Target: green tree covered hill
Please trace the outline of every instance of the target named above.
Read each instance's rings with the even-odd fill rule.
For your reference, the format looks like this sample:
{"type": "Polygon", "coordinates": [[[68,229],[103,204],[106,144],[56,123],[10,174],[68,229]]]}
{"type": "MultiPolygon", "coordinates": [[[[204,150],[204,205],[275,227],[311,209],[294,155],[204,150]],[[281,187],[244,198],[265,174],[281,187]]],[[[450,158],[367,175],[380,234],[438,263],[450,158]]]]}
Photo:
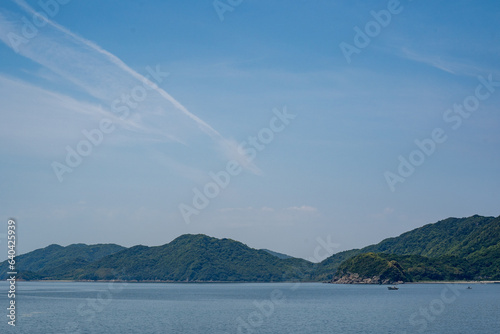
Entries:
{"type": "Polygon", "coordinates": [[[475,215],[467,218],[449,218],[405,233],[397,237],[386,239],[375,245],[371,245],[364,248],[348,251],[342,258],[343,262],[339,263],[341,257],[337,253],[321,263],[316,276],[321,279],[331,279],[336,272],[335,280],[356,274],[361,278],[378,277],[384,273],[380,265],[383,261],[386,268],[389,263],[397,264],[402,269],[402,275],[399,280],[408,281],[437,280],[464,280],[468,279],[489,280],[500,280],[500,217],[483,217],[475,215]]]}
{"type": "MultiPolygon", "coordinates": [[[[46,276],[47,274],[60,273],[63,268],[69,269],[72,267],[82,266],[95,261],[109,255],[125,249],[126,248],[115,244],[99,244],[95,245],[77,244],[73,244],[65,247],[54,244],[16,257],[16,270],[20,273],[19,277],[32,278],[32,279],[41,277],[37,273],[46,276]]],[[[0,279],[5,279],[8,271],[8,263],[5,261],[0,264],[0,279]]],[[[67,272],[67,270],[62,271],[67,272]]]]}
{"type": "MultiPolygon", "coordinates": [[[[272,251],[253,249],[240,242],[229,239],[219,239],[200,234],[194,235],[183,235],[162,246],[150,247],[140,245],[128,248],[112,244],[89,245],[77,244],[65,247],[53,245],[18,256],[16,265],[20,279],[35,279],[107,280],[114,279],[145,281],[200,282],[277,282],[294,280],[307,281],[334,281],[347,283],[360,282],[378,282],[475,279],[482,280],[500,280],[500,217],[482,217],[477,215],[466,218],[450,218],[409,231],[397,237],[386,239],[377,244],[337,253],[317,264],[301,259],[293,258],[272,251]]],[[[5,280],[8,264],[5,260],[0,266],[0,278],[5,280]]]]}
{"type": "Polygon", "coordinates": [[[182,235],[166,245],[154,247],[136,246],[101,259],[75,272],[74,279],[108,279],[115,278],[131,280],[193,281],[227,281],[234,282],[245,281],[268,282],[294,279],[305,280],[311,279],[313,265],[308,261],[294,258],[282,259],[270,254],[266,251],[253,249],[240,242],[229,239],[219,239],[199,234],[197,235],[182,235]],[[298,275],[297,268],[303,268],[302,272],[298,275]]]}

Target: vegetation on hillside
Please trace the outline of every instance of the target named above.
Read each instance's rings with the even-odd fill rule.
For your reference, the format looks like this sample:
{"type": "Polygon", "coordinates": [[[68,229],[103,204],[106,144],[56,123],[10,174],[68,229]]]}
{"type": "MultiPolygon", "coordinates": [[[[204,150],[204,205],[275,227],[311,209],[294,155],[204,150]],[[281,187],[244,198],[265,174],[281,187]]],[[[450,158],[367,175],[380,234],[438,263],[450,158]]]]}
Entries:
{"type": "MultiPolygon", "coordinates": [[[[450,218],[412,230],[397,237],[384,240],[378,244],[337,253],[318,264],[271,251],[254,249],[234,240],[213,238],[205,235],[183,235],[167,244],[155,247],[139,246],[128,248],[112,244],[94,245],[75,244],[65,247],[53,245],[16,257],[16,268],[19,273],[18,277],[27,280],[40,279],[105,280],[116,279],[146,281],[201,282],[276,282],[296,280],[305,281],[327,281],[341,277],[377,278],[386,281],[467,280],[500,280],[500,218],[473,216],[468,218],[450,218]]],[[[5,260],[0,266],[0,279],[5,279],[8,265],[5,260]]]]}
{"type": "MultiPolygon", "coordinates": [[[[68,273],[74,268],[88,264],[109,255],[125,249],[126,248],[115,244],[99,244],[95,245],[77,244],[73,244],[65,247],[54,244],[16,257],[16,269],[19,273],[18,277],[26,279],[37,279],[55,274],[57,278],[68,273]]],[[[0,264],[0,279],[6,279],[8,270],[8,262],[5,261],[0,264]]]]}
{"type": "MultiPolygon", "coordinates": [[[[183,235],[169,243],[158,247],[136,246],[126,249],[120,246],[116,247],[109,246],[106,257],[101,245],[89,246],[81,244],[64,247],[53,245],[18,257],[20,274],[18,277],[26,280],[39,279],[108,280],[116,279],[144,281],[201,282],[275,282],[295,280],[311,280],[314,265],[308,261],[291,257],[281,258],[266,251],[253,249],[239,242],[229,239],[218,239],[199,234],[200,235],[183,235]],[[75,254],[74,249],[80,249],[75,254]]],[[[6,261],[2,265],[6,267],[6,261]]]]}
{"type": "Polygon", "coordinates": [[[469,261],[456,257],[448,256],[437,258],[429,258],[418,255],[400,255],[380,253],[364,253],[353,257],[343,262],[339,267],[335,279],[341,278],[347,275],[357,274],[362,278],[369,278],[376,277],[383,281],[390,283],[399,282],[436,281],[444,280],[448,281],[457,280],[471,280],[475,278],[475,273],[469,261]]]}
{"type": "Polygon", "coordinates": [[[429,224],[406,233],[398,237],[386,239],[378,244],[369,246],[359,250],[350,251],[352,256],[338,265],[338,256],[335,255],[321,263],[336,270],[336,279],[348,274],[357,274],[362,277],[380,276],[391,261],[401,267],[404,281],[453,280],[500,280],[500,217],[482,217],[477,215],[467,218],[449,218],[433,224],[429,224]],[[335,264],[338,268],[332,268],[335,264]]]}
{"type": "Polygon", "coordinates": [[[184,235],[163,246],[153,247],[140,246],[131,248],[104,258],[81,269],[75,274],[74,279],[109,279],[113,277],[121,279],[134,280],[189,281],[227,281],[234,282],[245,281],[268,282],[295,279],[306,280],[311,278],[312,264],[305,260],[292,258],[288,259],[281,259],[262,250],[253,249],[239,242],[229,239],[218,239],[199,234],[200,235],[184,235]],[[295,268],[300,267],[305,269],[302,275],[297,275],[295,268]]]}

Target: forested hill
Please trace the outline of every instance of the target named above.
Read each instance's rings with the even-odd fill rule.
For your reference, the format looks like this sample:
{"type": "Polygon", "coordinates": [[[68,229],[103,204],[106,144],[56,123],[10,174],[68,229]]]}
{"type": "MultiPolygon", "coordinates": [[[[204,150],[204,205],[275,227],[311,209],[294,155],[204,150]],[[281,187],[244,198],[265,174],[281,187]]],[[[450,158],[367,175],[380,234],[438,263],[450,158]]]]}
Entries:
{"type": "Polygon", "coordinates": [[[378,244],[362,248],[363,252],[380,252],[404,255],[420,255],[428,257],[450,256],[467,257],[472,256],[479,251],[497,245],[500,241],[500,217],[484,217],[476,215],[468,218],[449,218],[433,224],[428,224],[422,227],[403,234],[395,238],[389,238],[384,240],[378,244]]]}
{"type": "Polygon", "coordinates": [[[266,251],[253,249],[240,242],[229,239],[219,239],[200,234],[196,235],[182,235],[166,245],[154,247],[136,246],[101,259],[75,272],[72,279],[107,279],[116,278],[130,280],[193,281],[205,282],[210,281],[233,282],[267,282],[293,280],[311,280],[313,264],[305,260],[293,258],[283,259],[270,254],[266,251]]]}
{"type": "MultiPolygon", "coordinates": [[[[113,245],[97,245],[89,246],[82,244],[66,246],[52,245],[20,256],[16,259],[19,272],[18,278],[29,280],[37,279],[72,280],[110,280],[115,279],[145,281],[200,282],[266,282],[296,280],[311,280],[314,265],[306,260],[288,257],[271,251],[254,249],[232,239],[218,239],[200,234],[196,235],[182,235],[171,242],[162,246],[150,247],[140,245],[129,248],[113,245]]],[[[5,279],[7,261],[0,266],[2,276],[0,278],[5,279]]]]}
{"type": "MultiPolygon", "coordinates": [[[[183,235],[162,246],[150,247],[140,245],[128,248],[112,244],[90,245],[78,244],[65,247],[53,245],[16,257],[16,268],[21,279],[88,280],[109,280],[114,279],[146,281],[197,282],[277,282],[293,280],[308,281],[334,281],[344,283],[387,283],[397,281],[452,280],[478,279],[483,280],[500,280],[500,217],[482,217],[478,215],[466,218],[450,218],[409,231],[397,237],[386,239],[377,244],[337,253],[318,264],[271,251],[253,249],[242,243],[231,239],[219,239],[200,234],[194,235],[183,235]]],[[[7,261],[0,264],[0,279],[6,279],[7,265],[7,261]]]]}
{"type": "Polygon", "coordinates": [[[383,274],[382,267],[386,269],[396,264],[402,269],[402,276],[409,280],[473,279],[500,279],[500,217],[484,217],[476,215],[468,218],[450,218],[412,230],[394,238],[388,238],[377,244],[350,251],[345,254],[336,254],[322,262],[317,275],[324,279],[329,277],[339,269],[337,280],[347,275],[358,274],[359,279],[365,279],[383,274]],[[382,260],[386,265],[381,266],[382,260]]]}
{"type": "MultiPolygon", "coordinates": [[[[70,268],[83,266],[109,255],[125,249],[126,248],[115,244],[99,244],[95,245],[77,244],[73,244],[65,247],[54,244],[44,248],[38,249],[16,257],[15,262],[16,269],[26,277],[30,277],[35,273],[44,276],[66,271],[70,268]]],[[[5,261],[0,264],[0,279],[5,279],[8,271],[8,262],[5,261]]]]}

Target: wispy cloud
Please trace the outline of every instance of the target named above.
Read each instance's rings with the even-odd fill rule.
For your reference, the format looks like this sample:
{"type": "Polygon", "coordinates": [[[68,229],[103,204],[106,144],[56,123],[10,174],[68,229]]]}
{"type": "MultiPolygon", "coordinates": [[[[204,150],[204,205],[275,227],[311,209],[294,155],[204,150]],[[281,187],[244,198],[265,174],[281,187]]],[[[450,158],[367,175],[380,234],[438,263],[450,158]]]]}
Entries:
{"type": "MultiPolygon", "coordinates": [[[[22,0],[14,0],[25,13],[14,13],[4,10],[0,10],[0,40],[23,56],[41,65],[71,82],[97,100],[105,106],[104,110],[108,113],[115,111],[111,106],[125,97],[130,98],[135,89],[143,95],[145,91],[148,96],[127,105],[130,113],[123,125],[129,130],[170,141],[177,141],[181,143],[187,143],[188,139],[201,135],[208,135],[222,151],[226,158],[231,159],[237,157],[240,161],[246,159],[237,152],[234,144],[225,138],[206,122],[188,110],[178,101],[155,83],[152,78],[141,74],[131,68],[119,58],[93,42],[75,34],[64,27],[49,19],[46,25],[40,29],[35,37],[17,47],[13,46],[8,35],[16,31],[22,37],[22,15],[31,17],[37,12],[22,0]]],[[[252,163],[247,161],[242,165],[251,170],[257,170],[252,163]]]]}
{"type": "Polygon", "coordinates": [[[461,61],[444,56],[439,55],[425,54],[414,51],[407,48],[402,48],[399,53],[401,57],[431,66],[454,75],[477,77],[479,75],[484,75],[484,73],[493,73],[497,71],[496,69],[486,68],[482,66],[471,64],[466,61],[461,61]]]}
{"type": "Polygon", "coordinates": [[[314,207],[305,205],[299,207],[297,206],[293,206],[286,209],[286,210],[299,212],[308,213],[317,213],[318,209],[314,207]]]}
{"type": "Polygon", "coordinates": [[[402,49],[402,54],[408,59],[426,64],[452,74],[457,74],[455,69],[452,69],[453,65],[448,62],[443,61],[442,56],[428,56],[420,55],[405,48],[402,49]]]}
{"type": "Polygon", "coordinates": [[[0,75],[0,98],[3,110],[0,128],[1,148],[14,150],[18,153],[22,152],[35,153],[39,155],[58,155],[64,148],[64,144],[68,144],[81,136],[81,131],[105,116],[114,120],[119,125],[121,121],[116,117],[111,115],[95,104],[79,101],[65,95],[43,89],[20,80],[0,75]]]}
{"type": "MultiPolygon", "coordinates": [[[[96,127],[100,120],[104,118],[110,119],[116,125],[129,129],[139,129],[133,120],[122,120],[101,105],[76,99],[64,94],[44,89],[27,82],[0,74],[0,96],[3,111],[0,126],[0,147],[4,152],[8,151],[30,155],[57,157],[64,153],[64,147],[82,138],[82,130],[89,130],[96,127]]],[[[123,132],[117,133],[111,138],[107,138],[107,143],[123,144],[133,140],[137,142],[138,137],[125,136],[123,132]]],[[[147,140],[147,136],[141,140],[147,140]]]]}

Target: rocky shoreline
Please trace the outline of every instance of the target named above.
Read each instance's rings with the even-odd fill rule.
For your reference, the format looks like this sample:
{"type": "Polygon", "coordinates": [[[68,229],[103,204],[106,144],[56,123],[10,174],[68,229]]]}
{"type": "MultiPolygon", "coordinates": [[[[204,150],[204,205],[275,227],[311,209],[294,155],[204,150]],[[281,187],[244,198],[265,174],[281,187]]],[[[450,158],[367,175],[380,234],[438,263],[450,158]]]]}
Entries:
{"type": "Polygon", "coordinates": [[[349,273],[342,276],[336,276],[328,283],[335,284],[403,284],[403,281],[393,281],[387,278],[383,279],[379,276],[375,276],[367,278],[365,277],[360,277],[360,275],[356,273],[349,273]]]}
{"type": "Polygon", "coordinates": [[[325,282],[332,284],[380,284],[392,285],[401,284],[500,284],[500,281],[489,280],[487,281],[417,281],[409,282],[399,281],[395,281],[388,279],[383,279],[379,276],[367,277],[362,277],[356,273],[348,273],[342,276],[335,276],[331,281],[325,282]]]}

